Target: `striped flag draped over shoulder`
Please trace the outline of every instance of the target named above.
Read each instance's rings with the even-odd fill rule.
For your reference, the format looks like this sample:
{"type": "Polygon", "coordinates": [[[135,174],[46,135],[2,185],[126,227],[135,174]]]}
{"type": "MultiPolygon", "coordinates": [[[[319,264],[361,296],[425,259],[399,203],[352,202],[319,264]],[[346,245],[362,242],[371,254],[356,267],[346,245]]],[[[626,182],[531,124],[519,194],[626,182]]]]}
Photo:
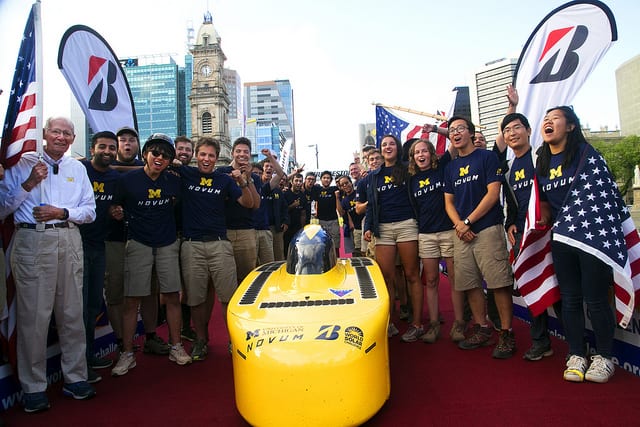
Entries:
{"type": "MultiPolygon", "coordinates": [[[[619,326],[626,328],[632,316],[636,297],[640,297],[640,238],[629,212],[621,196],[604,159],[591,145],[586,145],[585,161],[575,175],[575,181],[565,203],[559,211],[553,229],[553,239],[579,249],[596,257],[612,267],[613,273],[616,316],[619,326]]],[[[529,214],[533,219],[538,201],[537,181],[533,187],[525,235],[521,247],[521,251],[514,267],[517,285],[534,315],[539,314],[560,298],[551,257],[550,238],[551,230],[530,231],[529,214]]]]}
{"type": "Polygon", "coordinates": [[[628,209],[625,205],[604,159],[591,145],[587,145],[584,166],[576,172],[574,186],[565,204],[559,212],[554,225],[554,240],[573,246],[596,257],[612,267],[614,279],[615,305],[618,323],[625,329],[633,313],[635,297],[640,290],[640,239],[628,209]]]}
{"type": "Polygon", "coordinates": [[[58,53],[58,66],[68,83],[75,97],[83,111],[91,128],[95,132],[109,130],[113,131],[124,126],[137,128],[133,98],[125,75],[115,54],[104,38],[92,29],[82,25],[77,25],[69,28],[62,37],[58,53]]]}
{"type": "Polygon", "coordinates": [[[546,110],[553,107],[570,104],[589,75],[609,48],[613,41],[617,40],[617,30],[615,20],[611,11],[603,2],[594,1],[574,1],[560,6],[547,15],[535,29],[527,41],[516,66],[514,81],[520,99],[518,110],[525,115],[532,124],[531,143],[535,151],[542,141],[538,124],[542,122],[546,110]]]}
{"type": "Polygon", "coordinates": [[[36,144],[38,131],[36,122],[37,114],[36,104],[37,96],[40,92],[39,84],[36,78],[36,35],[34,21],[34,6],[29,15],[21,43],[10,93],[10,97],[2,134],[2,143],[0,157],[0,161],[6,168],[10,168],[18,162],[23,153],[30,151],[36,151],[36,144]]]}

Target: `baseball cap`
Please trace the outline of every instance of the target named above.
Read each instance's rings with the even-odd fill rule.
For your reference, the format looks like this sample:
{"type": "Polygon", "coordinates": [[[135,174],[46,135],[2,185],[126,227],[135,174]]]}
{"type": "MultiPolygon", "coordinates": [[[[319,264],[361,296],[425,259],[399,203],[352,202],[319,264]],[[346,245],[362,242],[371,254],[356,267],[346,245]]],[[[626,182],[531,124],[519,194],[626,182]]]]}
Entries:
{"type": "Polygon", "coordinates": [[[175,146],[173,139],[167,135],[162,133],[154,133],[147,139],[143,147],[143,153],[146,149],[146,147],[152,144],[156,144],[160,143],[167,146],[168,150],[174,159],[176,155],[175,146]]]}
{"type": "Polygon", "coordinates": [[[132,127],[124,126],[117,130],[116,135],[118,137],[126,133],[134,135],[138,140],[139,138],[139,136],[137,131],[133,128],[132,127]]]}

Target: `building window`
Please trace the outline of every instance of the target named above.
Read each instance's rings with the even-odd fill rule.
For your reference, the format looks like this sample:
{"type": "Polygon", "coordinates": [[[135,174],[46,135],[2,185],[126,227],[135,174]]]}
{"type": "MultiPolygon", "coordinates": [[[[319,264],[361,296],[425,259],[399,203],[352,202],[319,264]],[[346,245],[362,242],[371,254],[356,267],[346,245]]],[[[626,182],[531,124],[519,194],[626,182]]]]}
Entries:
{"type": "Polygon", "coordinates": [[[205,112],[202,116],[202,133],[205,134],[211,134],[212,132],[212,117],[210,113],[209,112],[205,112]]]}

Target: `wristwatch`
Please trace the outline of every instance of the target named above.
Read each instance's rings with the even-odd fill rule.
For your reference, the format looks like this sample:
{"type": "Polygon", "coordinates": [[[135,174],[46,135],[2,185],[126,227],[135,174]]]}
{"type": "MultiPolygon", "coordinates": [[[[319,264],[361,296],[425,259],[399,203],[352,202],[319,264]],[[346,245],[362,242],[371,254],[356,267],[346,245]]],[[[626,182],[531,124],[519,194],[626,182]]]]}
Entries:
{"type": "Polygon", "coordinates": [[[465,220],[463,221],[464,225],[470,226],[471,224],[471,220],[470,222],[469,218],[465,218],[467,219],[463,219],[465,220]]]}
{"type": "Polygon", "coordinates": [[[63,218],[62,216],[61,220],[68,220],[69,216],[69,212],[68,209],[64,208],[63,209],[63,218]]]}

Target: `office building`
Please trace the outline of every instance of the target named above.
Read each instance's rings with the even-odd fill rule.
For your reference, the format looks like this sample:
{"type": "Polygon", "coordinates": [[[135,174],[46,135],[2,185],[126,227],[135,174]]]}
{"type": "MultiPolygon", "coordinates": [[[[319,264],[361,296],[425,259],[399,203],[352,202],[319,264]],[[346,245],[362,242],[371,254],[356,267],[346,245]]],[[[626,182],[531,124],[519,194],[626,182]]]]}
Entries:
{"type": "Polygon", "coordinates": [[[640,135],[640,54],[623,63],[616,71],[616,80],[618,104],[620,123],[620,129],[623,136],[634,135],[640,135]]]}
{"type": "Polygon", "coordinates": [[[498,128],[497,123],[504,115],[508,107],[508,101],[506,97],[506,86],[512,82],[517,63],[517,59],[513,58],[504,58],[486,64],[474,74],[473,80],[470,89],[471,119],[476,126],[479,125],[489,145],[492,145],[498,133],[498,128]]]}
{"type": "Polygon", "coordinates": [[[295,158],[296,149],[295,146],[295,129],[294,110],[293,91],[289,80],[274,80],[276,81],[253,82],[244,84],[245,92],[245,112],[247,116],[247,123],[254,118],[258,126],[269,126],[276,125],[286,140],[292,140],[291,156],[295,158]]]}
{"type": "Polygon", "coordinates": [[[242,99],[243,94],[242,91],[242,86],[240,76],[236,70],[228,69],[224,68],[223,71],[223,79],[229,99],[229,112],[228,116],[230,120],[234,119],[238,119],[242,120],[244,117],[244,113],[242,99]]]}

